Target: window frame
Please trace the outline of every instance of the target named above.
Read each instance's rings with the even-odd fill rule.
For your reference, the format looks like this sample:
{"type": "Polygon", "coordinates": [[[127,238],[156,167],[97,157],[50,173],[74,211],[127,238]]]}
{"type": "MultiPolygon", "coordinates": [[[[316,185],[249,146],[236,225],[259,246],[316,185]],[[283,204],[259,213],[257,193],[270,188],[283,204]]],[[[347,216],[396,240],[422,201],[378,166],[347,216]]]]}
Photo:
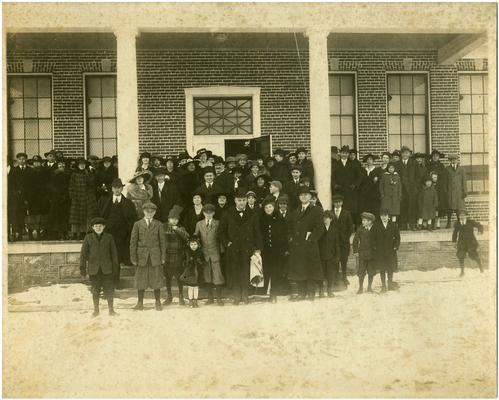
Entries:
{"type": "MultiPolygon", "coordinates": [[[[430,71],[421,71],[417,70],[403,71],[390,70],[385,72],[385,95],[386,117],[386,138],[387,140],[386,151],[390,151],[389,136],[390,138],[389,127],[389,117],[390,115],[389,111],[388,98],[388,75],[424,75],[426,80],[426,108],[427,122],[426,126],[427,130],[426,135],[426,145],[425,152],[428,153],[431,151],[432,147],[431,112],[432,114],[431,103],[431,90],[430,71]]],[[[413,151],[415,149],[410,149],[413,151]]],[[[401,142],[401,146],[403,145],[401,142]]]]}
{"type": "MultiPolygon", "coordinates": [[[[352,75],[354,79],[353,80],[354,85],[353,89],[354,99],[354,122],[355,126],[353,131],[354,147],[359,152],[359,147],[358,120],[358,76],[357,71],[331,71],[331,69],[328,73],[328,77],[335,75],[352,75]]],[[[329,130],[329,140],[331,140],[331,134],[329,130]]],[[[328,98],[332,96],[328,92],[328,98]]],[[[331,118],[331,114],[329,114],[329,118],[331,118]]]]}
{"type": "MultiPolygon", "coordinates": [[[[6,89],[6,97],[8,102],[10,98],[9,89],[9,78],[18,76],[23,77],[41,77],[46,76],[50,77],[50,81],[51,117],[51,127],[52,145],[52,149],[56,148],[55,147],[54,122],[54,94],[53,73],[38,73],[34,72],[26,73],[17,72],[13,73],[7,73],[6,76],[7,80],[6,89]]],[[[15,157],[15,154],[11,154],[11,147],[10,143],[12,134],[10,126],[11,119],[9,111],[10,104],[6,103],[7,107],[5,108],[7,116],[6,120],[7,124],[7,155],[11,158],[15,157]]],[[[35,155],[28,154],[28,157],[35,155]]],[[[38,155],[43,156],[42,153],[38,155]]]]}
{"type": "Polygon", "coordinates": [[[250,139],[262,137],[261,130],[260,97],[261,91],[260,87],[223,86],[222,86],[209,86],[211,87],[184,88],[185,98],[186,143],[186,148],[191,152],[194,148],[194,138],[198,139],[207,138],[223,138],[224,140],[237,139],[250,139]],[[253,134],[244,135],[240,134],[232,135],[194,135],[194,98],[211,98],[209,97],[218,98],[225,97],[229,98],[234,97],[252,97],[252,118],[253,134]]]}
{"type": "Polygon", "coordinates": [[[86,101],[87,97],[87,77],[101,77],[110,76],[115,77],[116,81],[116,107],[115,111],[116,115],[116,154],[118,151],[118,129],[117,100],[118,93],[117,92],[117,72],[86,72],[82,74],[83,98],[83,110],[84,132],[84,156],[86,159],[90,155],[89,148],[89,135],[88,128],[87,105],[86,101]]]}
{"type": "MultiPolygon", "coordinates": [[[[487,76],[487,79],[489,79],[489,70],[483,71],[484,70],[476,71],[463,71],[457,71],[458,81],[458,118],[460,119],[461,114],[460,103],[460,98],[461,94],[460,89],[460,79],[461,75],[470,75],[468,76],[476,75],[487,76]]],[[[473,191],[467,192],[471,196],[478,196],[476,197],[487,195],[490,193],[490,189],[489,185],[490,181],[490,165],[489,162],[486,166],[489,168],[487,180],[487,190],[477,191],[473,191]]],[[[460,125],[458,130],[459,136],[459,153],[461,157],[463,153],[464,154],[468,154],[472,156],[473,152],[461,152],[461,136],[460,125]]],[[[490,138],[490,127],[488,122],[487,125],[487,130],[486,134],[488,139],[490,138]]],[[[487,104],[489,104],[490,83],[487,88],[487,98],[488,96],[487,104]]],[[[469,176],[471,181],[473,181],[472,174],[468,175],[468,172],[466,172],[466,178],[467,182],[469,176]]],[[[487,155],[487,159],[491,152],[487,151],[487,152],[476,153],[478,154],[487,155]]],[[[486,113],[482,114],[474,114],[477,115],[486,115],[489,121],[489,114],[487,108],[486,113]]],[[[474,165],[462,165],[460,161],[460,165],[464,168],[471,167],[474,165]]],[[[484,142],[484,151],[487,147],[485,146],[489,143],[489,139],[486,144],[484,142]]],[[[466,113],[463,115],[475,115],[472,113],[466,113]]],[[[474,135],[471,131],[470,136],[474,135]]],[[[470,93],[470,97],[474,94],[470,93]]],[[[460,124],[458,120],[458,126],[460,124]]]]}

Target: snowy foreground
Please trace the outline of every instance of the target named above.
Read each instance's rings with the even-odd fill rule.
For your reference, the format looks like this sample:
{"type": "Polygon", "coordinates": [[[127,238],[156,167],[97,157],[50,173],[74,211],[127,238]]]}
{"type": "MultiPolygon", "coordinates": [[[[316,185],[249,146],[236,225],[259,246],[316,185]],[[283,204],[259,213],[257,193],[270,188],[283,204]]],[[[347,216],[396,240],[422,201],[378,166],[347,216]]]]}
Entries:
{"type": "Polygon", "coordinates": [[[9,304],[65,305],[79,303],[81,311],[37,312],[12,312],[4,314],[4,348],[3,379],[4,397],[264,397],[428,396],[477,397],[494,396],[496,391],[495,304],[495,277],[492,270],[482,275],[471,269],[463,279],[458,279],[458,270],[440,269],[432,272],[411,271],[396,274],[401,287],[397,293],[356,295],[356,279],[352,278],[349,290],[337,293],[336,298],[292,303],[281,297],[277,304],[256,302],[246,306],[202,306],[195,310],[174,305],[159,312],[150,309],[139,313],[126,308],[134,304],[135,299],[116,300],[119,317],[110,318],[102,304],[100,318],[91,318],[91,296],[84,285],[74,285],[39,288],[9,296],[9,304]]]}

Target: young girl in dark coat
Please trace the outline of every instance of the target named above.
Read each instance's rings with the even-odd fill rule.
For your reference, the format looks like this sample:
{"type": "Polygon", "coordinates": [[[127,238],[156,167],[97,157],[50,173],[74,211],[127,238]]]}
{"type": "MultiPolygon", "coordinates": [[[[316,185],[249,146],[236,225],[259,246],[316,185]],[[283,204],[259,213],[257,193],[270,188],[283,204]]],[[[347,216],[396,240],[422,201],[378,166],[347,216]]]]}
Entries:
{"type": "Polygon", "coordinates": [[[480,257],[478,253],[478,242],[475,236],[474,229],[477,229],[480,234],[483,233],[483,227],[480,223],[468,218],[466,211],[461,211],[459,214],[459,219],[455,222],[452,238],[452,242],[457,242],[456,246],[457,252],[457,258],[458,258],[461,270],[460,277],[464,276],[464,260],[467,253],[470,258],[476,262],[481,272],[483,272],[483,268],[480,257]]]}
{"type": "Polygon", "coordinates": [[[435,218],[438,205],[438,196],[434,186],[433,186],[431,177],[427,176],[424,181],[424,185],[422,189],[419,193],[418,203],[419,205],[419,217],[418,222],[417,229],[421,229],[424,220],[426,223],[426,229],[432,232],[432,219],[435,218]]]}
{"type": "Polygon", "coordinates": [[[66,170],[64,161],[60,159],[57,163],[57,169],[52,172],[49,183],[49,202],[50,206],[49,215],[49,231],[55,235],[57,239],[62,240],[67,239],[69,211],[70,202],[69,193],[69,189],[70,173],[66,170]]]}
{"type": "Polygon", "coordinates": [[[188,241],[188,246],[185,252],[184,259],[184,271],[182,274],[181,279],[188,288],[188,292],[189,304],[191,308],[197,308],[199,307],[198,303],[199,287],[203,282],[202,281],[204,267],[206,262],[203,254],[201,250],[201,244],[199,238],[196,236],[192,236],[188,241]]]}

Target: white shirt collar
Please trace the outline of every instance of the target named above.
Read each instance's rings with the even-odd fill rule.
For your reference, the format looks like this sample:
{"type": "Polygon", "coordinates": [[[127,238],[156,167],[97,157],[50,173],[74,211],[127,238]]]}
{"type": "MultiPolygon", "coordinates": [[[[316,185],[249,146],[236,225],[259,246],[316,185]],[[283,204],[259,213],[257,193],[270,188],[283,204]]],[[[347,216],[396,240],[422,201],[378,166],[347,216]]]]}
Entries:
{"type": "Polygon", "coordinates": [[[119,195],[114,195],[113,193],[113,202],[117,200],[119,202],[121,202],[122,195],[121,194],[119,195]]]}

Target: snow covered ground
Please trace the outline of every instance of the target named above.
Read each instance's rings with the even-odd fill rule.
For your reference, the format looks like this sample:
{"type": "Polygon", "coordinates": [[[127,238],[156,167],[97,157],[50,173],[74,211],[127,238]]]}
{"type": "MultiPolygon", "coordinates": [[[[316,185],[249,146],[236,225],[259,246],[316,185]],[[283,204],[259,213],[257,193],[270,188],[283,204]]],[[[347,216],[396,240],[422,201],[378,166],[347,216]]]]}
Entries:
{"type": "Polygon", "coordinates": [[[66,310],[55,312],[12,312],[4,314],[4,332],[3,395],[10,397],[258,397],[344,397],[381,396],[385,397],[422,396],[483,397],[494,396],[496,391],[495,276],[493,270],[480,275],[477,270],[468,270],[464,279],[458,279],[458,269],[440,269],[430,272],[408,271],[395,275],[401,287],[398,292],[356,295],[357,281],[352,277],[349,290],[337,294],[336,298],[292,303],[281,297],[276,305],[259,301],[246,306],[202,306],[197,309],[182,308],[175,305],[160,312],[150,309],[137,313],[125,307],[133,306],[135,298],[116,300],[119,316],[110,318],[102,304],[100,318],[91,318],[91,296],[84,285],[40,287],[9,296],[9,305],[67,306],[66,310]],[[88,310],[72,311],[69,306],[75,304],[88,310]]]}

